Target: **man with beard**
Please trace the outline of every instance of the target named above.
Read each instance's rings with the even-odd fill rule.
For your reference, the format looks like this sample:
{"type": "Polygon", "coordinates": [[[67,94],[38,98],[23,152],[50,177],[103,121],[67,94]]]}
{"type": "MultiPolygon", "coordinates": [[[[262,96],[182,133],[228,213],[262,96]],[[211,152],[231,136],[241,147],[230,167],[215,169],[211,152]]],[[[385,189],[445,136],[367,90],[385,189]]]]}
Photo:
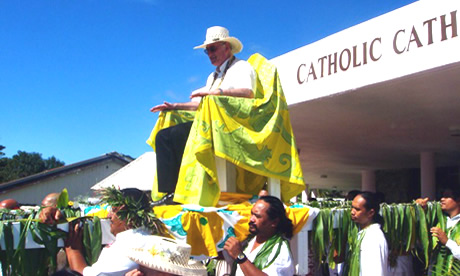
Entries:
{"type": "Polygon", "coordinates": [[[292,276],[295,272],[292,256],[289,245],[289,240],[293,235],[293,226],[291,220],[286,216],[286,212],[283,204],[278,198],[271,196],[262,196],[253,206],[249,223],[249,229],[250,235],[245,241],[240,242],[234,237],[229,238],[226,242],[224,248],[234,261],[232,275],[287,275],[292,276]]]}

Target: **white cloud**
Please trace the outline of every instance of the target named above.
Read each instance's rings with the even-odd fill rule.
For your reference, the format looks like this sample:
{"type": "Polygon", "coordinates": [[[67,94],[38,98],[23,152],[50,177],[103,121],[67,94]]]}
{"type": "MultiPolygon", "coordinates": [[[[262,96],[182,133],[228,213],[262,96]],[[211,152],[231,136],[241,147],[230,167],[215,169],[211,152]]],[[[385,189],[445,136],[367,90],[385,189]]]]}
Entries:
{"type": "Polygon", "coordinates": [[[197,76],[191,76],[187,79],[187,83],[196,83],[200,78],[197,76]]]}
{"type": "Polygon", "coordinates": [[[181,99],[180,95],[179,95],[175,92],[172,90],[167,90],[165,93],[168,99],[171,99],[175,101],[179,101],[181,99]]]}

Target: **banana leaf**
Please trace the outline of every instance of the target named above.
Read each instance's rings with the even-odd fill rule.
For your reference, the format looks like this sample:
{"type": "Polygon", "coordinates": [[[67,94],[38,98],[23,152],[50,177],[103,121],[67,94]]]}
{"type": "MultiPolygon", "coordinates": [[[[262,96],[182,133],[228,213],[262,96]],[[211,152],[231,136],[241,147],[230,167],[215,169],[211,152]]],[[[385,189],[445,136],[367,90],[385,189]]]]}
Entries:
{"type": "Polygon", "coordinates": [[[8,222],[0,222],[2,235],[4,239],[5,245],[5,249],[1,251],[2,273],[4,276],[12,275],[13,256],[14,254],[14,240],[12,228],[12,224],[9,220],[8,222]]]}
{"type": "Polygon", "coordinates": [[[409,237],[407,238],[407,242],[404,254],[407,254],[411,252],[415,245],[416,235],[416,224],[415,211],[415,207],[412,205],[406,205],[406,217],[410,220],[408,224],[408,231],[409,237]]]}
{"type": "Polygon", "coordinates": [[[88,219],[86,219],[83,227],[83,243],[85,250],[85,254],[86,262],[90,265],[94,264],[97,261],[99,256],[102,249],[102,233],[100,220],[98,217],[94,217],[92,221],[94,222],[91,228],[90,224],[88,219]]]}
{"type": "Polygon", "coordinates": [[[313,239],[312,239],[314,251],[315,252],[314,257],[320,264],[326,251],[325,249],[324,232],[325,230],[323,220],[324,213],[321,209],[314,221],[313,230],[314,228],[313,235],[313,239]]]}
{"type": "Polygon", "coordinates": [[[49,256],[49,266],[51,271],[55,273],[57,266],[57,262],[56,258],[59,251],[58,242],[59,239],[65,239],[67,234],[63,230],[58,229],[56,225],[51,225],[35,222],[31,224],[31,235],[33,239],[36,243],[44,246],[49,256]]]}
{"type": "Polygon", "coordinates": [[[59,209],[62,209],[67,207],[69,202],[69,198],[67,189],[65,187],[60,194],[57,201],[57,206],[55,206],[59,209]]]}
{"type": "Polygon", "coordinates": [[[429,253],[431,248],[430,243],[431,239],[429,237],[429,231],[427,221],[427,219],[425,215],[425,211],[423,209],[418,203],[413,206],[415,207],[417,236],[416,241],[416,248],[414,251],[414,253],[425,265],[424,269],[427,269],[429,264],[429,253]]]}

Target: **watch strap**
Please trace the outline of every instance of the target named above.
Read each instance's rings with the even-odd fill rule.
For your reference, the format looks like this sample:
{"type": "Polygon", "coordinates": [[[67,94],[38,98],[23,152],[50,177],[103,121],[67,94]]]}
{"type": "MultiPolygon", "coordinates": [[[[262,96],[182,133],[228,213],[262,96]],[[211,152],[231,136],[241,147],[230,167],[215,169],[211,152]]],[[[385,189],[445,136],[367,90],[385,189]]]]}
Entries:
{"type": "Polygon", "coordinates": [[[239,264],[240,264],[244,263],[247,259],[246,255],[244,253],[240,253],[237,257],[235,261],[239,264]]]}

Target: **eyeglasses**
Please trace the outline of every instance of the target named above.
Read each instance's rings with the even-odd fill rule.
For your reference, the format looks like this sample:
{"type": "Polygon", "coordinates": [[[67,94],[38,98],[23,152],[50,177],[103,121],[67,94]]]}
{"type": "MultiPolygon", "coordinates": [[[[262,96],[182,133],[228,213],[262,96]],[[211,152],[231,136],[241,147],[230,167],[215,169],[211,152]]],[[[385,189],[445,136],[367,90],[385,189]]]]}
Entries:
{"type": "Polygon", "coordinates": [[[212,53],[214,53],[219,47],[220,46],[225,44],[226,43],[222,43],[215,45],[216,44],[206,47],[206,49],[204,51],[205,54],[212,53]]]}

